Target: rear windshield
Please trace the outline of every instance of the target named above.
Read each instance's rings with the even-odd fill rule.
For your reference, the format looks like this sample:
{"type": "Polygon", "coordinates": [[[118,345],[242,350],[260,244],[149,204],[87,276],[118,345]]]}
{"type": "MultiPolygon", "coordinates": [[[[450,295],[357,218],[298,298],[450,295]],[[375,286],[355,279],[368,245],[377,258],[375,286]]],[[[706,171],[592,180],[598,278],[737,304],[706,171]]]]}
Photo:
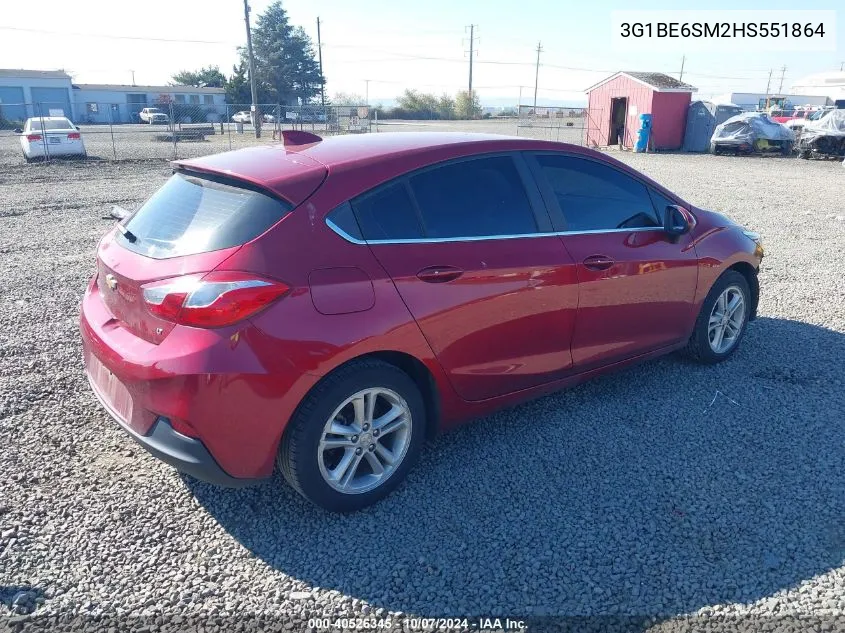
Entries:
{"type": "Polygon", "coordinates": [[[44,119],[42,128],[42,121],[39,119],[35,119],[30,122],[30,129],[38,131],[47,130],[63,130],[74,129],[73,123],[66,119],[50,120],[44,119]]]}
{"type": "Polygon", "coordinates": [[[290,204],[255,191],[219,182],[206,177],[176,173],[123,225],[136,239],[132,242],[119,232],[117,239],[125,248],[152,258],[165,258],[190,255],[237,246],[257,237],[285,216],[293,208],[290,204]]]}

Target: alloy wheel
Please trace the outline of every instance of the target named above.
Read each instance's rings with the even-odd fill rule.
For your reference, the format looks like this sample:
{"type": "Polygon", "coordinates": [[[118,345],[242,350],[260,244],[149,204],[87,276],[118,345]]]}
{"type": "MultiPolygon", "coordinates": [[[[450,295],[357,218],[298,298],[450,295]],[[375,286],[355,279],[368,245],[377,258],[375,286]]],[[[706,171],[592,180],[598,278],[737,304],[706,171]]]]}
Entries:
{"type": "Polygon", "coordinates": [[[357,392],[345,400],[325,423],[318,449],[318,462],[320,472],[327,484],[335,490],[345,494],[360,494],[375,489],[386,481],[402,463],[411,441],[412,418],[409,406],[399,394],[387,388],[371,388],[357,392]]]}
{"type": "Polygon", "coordinates": [[[738,341],[746,317],[745,300],[742,290],[737,285],[731,285],[720,294],[711,311],[708,326],[708,340],[712,351],[718,354],[724,354],[734,347],[738,341]]]}

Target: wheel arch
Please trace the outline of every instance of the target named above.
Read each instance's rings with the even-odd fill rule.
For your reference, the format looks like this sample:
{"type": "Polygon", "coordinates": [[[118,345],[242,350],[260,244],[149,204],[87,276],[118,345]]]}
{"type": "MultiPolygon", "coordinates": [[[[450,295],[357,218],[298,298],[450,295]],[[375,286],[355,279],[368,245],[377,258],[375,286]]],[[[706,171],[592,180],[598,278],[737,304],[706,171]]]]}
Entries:
{"type": "Polygon", "coordinates": [[[425,435],[426,439],[432,439],[438,434],[441,408],[440,396],[434,376],[426,365],[422,361],[410,354],[403,352],[388,350],[367,353],[352,359],[345,364],[363,359],[377,359],[397,367],[407,374],[416,384],[422,395],[426,410],[426,424],[425,435]]]}
{"type": "Polygon", "coordinates": [[[749,314],[749,321],[756,319],[759,299],[759,282],[757,273],[757,269],[747,262],[743,261],[738,261],[725,270],[732,270],[738,272],[745,278],[751,292],[751,308],[749,314]]]}
{"type": "MultiPolygon", "coordinates": [[[[434,438],[440,430],[441,412],[441,396],[434,376],[425,363],[413,355],[403,352],[392,350],[378,350],[357,355],[334,367],[317,381],[302,398],[300,404],[305,401],[310,393],[317,388],[324,381],[338,371],[352,364],[365,360],[378,360],[398,368],[411,378],[421,393],[426,410],[425,438],[429,440],[434,438]]],[[[285,433],[288,427],[286,424],[285,433]]]]}

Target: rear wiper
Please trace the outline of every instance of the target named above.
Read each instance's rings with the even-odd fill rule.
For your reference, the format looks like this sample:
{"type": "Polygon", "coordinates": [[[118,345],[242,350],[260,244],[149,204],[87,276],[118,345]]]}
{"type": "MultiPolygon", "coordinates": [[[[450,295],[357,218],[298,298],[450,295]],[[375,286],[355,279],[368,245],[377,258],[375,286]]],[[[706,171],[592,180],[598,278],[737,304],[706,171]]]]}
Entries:
{"type": "Polygon", "coordinates": [[[114,205],[110,213],[111,217],[119,220],[117,228],[120,232],[130,243],[134,243],[137,240],[137,236],[127,229],[121,222],[127,218],[130,214],[128,211],[119,206],[114,205]]]}
{"type": "Polygon", "coordinates": [[[120,232],[129,242],[133,243],[137,240],[137,236],[130,231],[124,226],[120,223],[118,223],[117,228],[120,232]]]}

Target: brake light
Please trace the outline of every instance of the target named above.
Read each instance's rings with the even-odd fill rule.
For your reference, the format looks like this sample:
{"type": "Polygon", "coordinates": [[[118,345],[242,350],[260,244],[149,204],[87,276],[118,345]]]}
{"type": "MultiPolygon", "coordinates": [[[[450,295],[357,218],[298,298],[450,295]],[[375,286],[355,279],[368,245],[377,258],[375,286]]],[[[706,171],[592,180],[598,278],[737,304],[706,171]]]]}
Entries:
{"type": "Polygon", "coordinates": [[[40,141],[42,140],[42,136],[38,134],[30,134],[25,137],[29,141],[40,141]]]}
{"type": "Polygon", "coordinates": [[[78,133],[69,133],[67,137],[69,141],[70,140],[77,140],[81,139],[81,134],[77,132],[78,133]]]}
{"type": "Polygon", "coordinates": [[[220,271],[203,274],[188,275],[147,284],[142,287],[144,301],[150,313],[163,319],[184,325],[209,328],[227,326],[242,320],[260,311],[288,292],[290,288],[281,282],[259,277],[249,273],[220,271]]]}

